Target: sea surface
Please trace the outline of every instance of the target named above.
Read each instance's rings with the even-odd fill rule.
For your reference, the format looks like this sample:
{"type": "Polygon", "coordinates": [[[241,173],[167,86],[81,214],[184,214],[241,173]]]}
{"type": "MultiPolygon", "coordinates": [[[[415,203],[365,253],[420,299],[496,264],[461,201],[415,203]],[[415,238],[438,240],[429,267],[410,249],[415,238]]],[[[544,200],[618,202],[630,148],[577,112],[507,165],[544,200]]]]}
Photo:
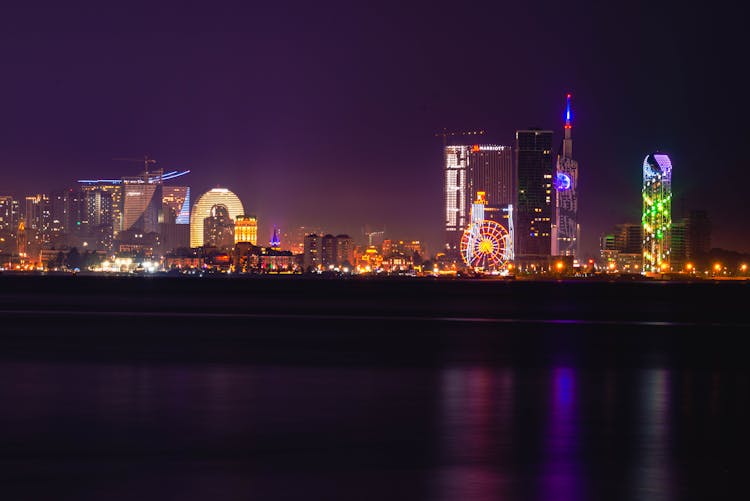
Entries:
{"type": "Polygon", "coordinates": [[[240,279],[49,277],[0,277],[0,499],[24,499],[497,500],[705,500],[746,498],[750,460],[749,283],[510,282],[483,280],[320,280],[291,277],[240,279]]]}

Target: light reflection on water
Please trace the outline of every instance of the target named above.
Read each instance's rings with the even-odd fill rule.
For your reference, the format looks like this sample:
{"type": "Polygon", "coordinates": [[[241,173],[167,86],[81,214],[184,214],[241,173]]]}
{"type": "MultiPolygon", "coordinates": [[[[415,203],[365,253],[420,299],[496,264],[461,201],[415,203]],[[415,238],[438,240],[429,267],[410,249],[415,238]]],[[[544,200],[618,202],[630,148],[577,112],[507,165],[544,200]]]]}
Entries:
{"type": "Polygon", "coordinates": [[[578,432],[579,422],[577,415],[576,373],[573,369],[565,367],[556,367],[551,372],[550,410],[547,420],[547,428],[543,455],[544,459],[541,478],[542,490],[541,500],[582,500],[582,472],[577,457],[580,437],[578,432]]]}
{"type": "Polygon", "coordinates": [[[640,410],[638,418],[637,448],[638,456],[635,467],[634,496],[647,501],[660,501],[672,499],[672,480],[670,474],[670,464],[672,460],[669,451],[670,427],[671,422],[670,409],[670,376],[668,371],[663,369],[646,369],[639,374],[639,385],[638,389],[640,410]]]}
{"type": "MultiPolygon", "coordinates": [[[[726,387],[727,373],[640,368],[619,371],[576,368],[570,365],[545,367],[497,367],[473,365],[426,368],[373,367],[369,368],[203,365],[0,363],[0,447],[7,462],[23,455],[26,461],[74,458],[87,457],[101,468],[123,461],[170,457],[191,464],[188,483],[184,463],[170,463],[166,472],[133,470],[129,482],[141,488],[163,488],[190,498],[190,484],[253,487],[264,493],[280,490],[295,498],[314,486],[327,490],[335,486],[343,499],[357,493],[361,482],[384,482],[382,487],[371,486],[372,498],[410,489],[410,499],[470,500],[499,499],[579,500],[609,497],[643,500],[669,500],[678,498],[676,470],[684,466],[674,449],[689,450],[696,433],[719,428],[728,419],[726,401],[735,402],[731,412],[747,416],[747,395],[733,395],[746,390],[748,382],[726,387]],[[231,469],[220,466],[227,456],[234,461],[231,469]]],[[[103,479],[98,487],[105,492],[113,487],[103,479]]],[[[73,471],[70,478],[81,480],[83,473],[73,471]]],[[[19,475],[17,483],[33,477],[19,475]]]]}

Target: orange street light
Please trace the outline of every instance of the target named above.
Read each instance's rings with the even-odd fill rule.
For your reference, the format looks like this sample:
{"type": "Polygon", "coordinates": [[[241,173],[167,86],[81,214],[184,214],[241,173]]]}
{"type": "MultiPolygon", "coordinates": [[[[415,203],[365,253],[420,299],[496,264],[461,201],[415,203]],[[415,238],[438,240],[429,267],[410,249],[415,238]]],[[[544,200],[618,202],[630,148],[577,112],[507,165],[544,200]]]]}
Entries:
{"type": "Polygon", "coordinates": [[[723,266],[719,263],[715,263],[713,269],[714,267],[714,271],[718,273],[719,272],[721,271],[722,267],[723,266]]]}
{"type": "Polygon", "coordinates": [[[564,267],[564,263],[561,261],[557,261],[559,262],[556,262],[555,266],[558,272],[562,271],[564,267]]]}

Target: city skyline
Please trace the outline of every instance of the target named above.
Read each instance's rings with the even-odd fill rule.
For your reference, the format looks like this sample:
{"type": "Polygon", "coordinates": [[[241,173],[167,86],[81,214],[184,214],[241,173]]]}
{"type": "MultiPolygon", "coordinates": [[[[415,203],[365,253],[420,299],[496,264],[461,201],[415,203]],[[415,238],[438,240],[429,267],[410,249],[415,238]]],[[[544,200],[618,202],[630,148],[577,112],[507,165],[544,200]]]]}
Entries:
{"type": "Polygon", "coordinates": [[[674,181],[674,210],[701,208],[714,215],[716,247],[750,251],[750,223],[742,217],[742,197],[710,188],[716,168],[732,187],[741,186],[742,149],[723,141],[726,129],[744,134],[747,128],[732,101],[739,95],[741,78],[714,79],[709,75],[730,73],[735,31],[719,29],[696,14],[659,3],[626,12],[616,27],[604,22],[613,12],[570,5],[539,4],[532,13],[519,6],[486,7],[453,26],[452,46],[445,49],[445,27],[456,11],[401,6],[395,12],[350,5],[293,8],[235,6],[168,9],[134,4],[127,11],[94,7],[85,20],[61,10],[14,7],[8,12],[17,29],[7,31],[2,49],[7,71],[0,90],[8,97],[0,142],[1,192],[21,196],[52,191],[95,172],[107,176],[120,176],[123,168],[111,158],[151,153],[165,170],[190,168],[192,192],[201,193],[217,185],[230,187],[257,214],[265,236],[268,226],[324,225],[356,235],[363,226],[387,227],[392,235],[420,237],[436,249],[442,239],[441,212],[440,140],[433,136],[439,130],[484,130],[487,143],[511,144],[515,130],[536,126],[554,131],[554,145],[560,140],[560,96],[568,90],[576,97],[576,158],[582,165],[579,214],[583,254],[595,252],[599,235],[618,222],[639,219],[640,176],[636,168],[647,151],[667,151],[680,169],[674,181]],[[483,68],[469,79],[446,69],[462,59],[467,68],[483,68]],[[517,32],[542,25],[530,42],[519,42],[517,32]],[[517,28],[497,30],[497,19],[512,19],[517,28]],[[483,62],[504,57],[508,60],[496,69],[483,62]],[[546,52],[543,64],[536,54],[540,47],[546,52]]]}

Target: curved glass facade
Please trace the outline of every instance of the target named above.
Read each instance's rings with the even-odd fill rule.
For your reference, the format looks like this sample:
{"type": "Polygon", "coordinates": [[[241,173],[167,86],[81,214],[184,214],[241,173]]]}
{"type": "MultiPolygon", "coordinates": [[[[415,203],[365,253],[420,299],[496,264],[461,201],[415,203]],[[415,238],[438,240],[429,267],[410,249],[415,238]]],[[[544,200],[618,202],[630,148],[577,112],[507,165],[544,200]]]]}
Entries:
{"type": "Polygon", "coordinates": [[[244,208],[239,198],[232,192],[225,188],[214,188],[201,196],[193,207],[190,217],[190,247],[201,247],[204,243],[204,222],[205,218],[210,217],[212,207],[219,205],[226,207],[229,217],[233,220],[239,215],[244,214],[244,208]]]}

